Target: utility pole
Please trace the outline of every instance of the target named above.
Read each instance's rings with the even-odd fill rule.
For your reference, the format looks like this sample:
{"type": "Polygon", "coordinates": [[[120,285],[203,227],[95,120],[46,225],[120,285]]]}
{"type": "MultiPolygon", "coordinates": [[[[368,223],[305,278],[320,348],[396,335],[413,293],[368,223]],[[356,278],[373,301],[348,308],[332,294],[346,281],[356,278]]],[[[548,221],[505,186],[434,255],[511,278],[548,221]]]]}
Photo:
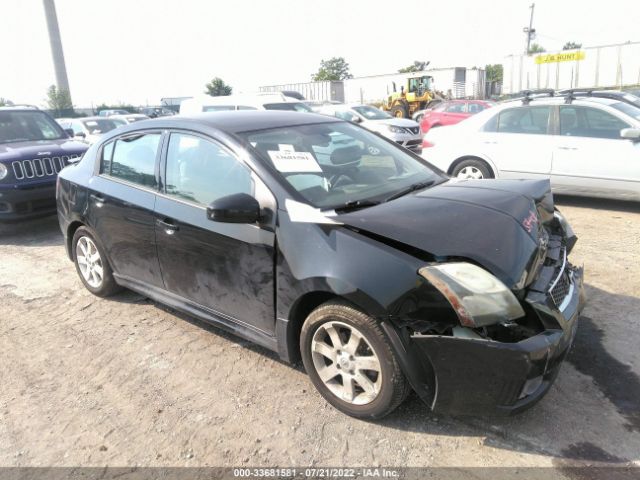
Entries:
{"type": "Polygon", "coordinates": [[[524,27],[523,30],[526,33],[527,37],[525,54],[529,55],[531,39],[535,38],[535,30],[532,26],[534,13],[535,3],[532,3],[529,8],[531,9],[529,27],[524,27]]]}
{"type": "Polygon", "coordinates": [[[70,99],[70,92],[64,57],[54,0],[43,0],[44,7],[52,54],[53,61],[58,91],[67,91],[70,99]]]}

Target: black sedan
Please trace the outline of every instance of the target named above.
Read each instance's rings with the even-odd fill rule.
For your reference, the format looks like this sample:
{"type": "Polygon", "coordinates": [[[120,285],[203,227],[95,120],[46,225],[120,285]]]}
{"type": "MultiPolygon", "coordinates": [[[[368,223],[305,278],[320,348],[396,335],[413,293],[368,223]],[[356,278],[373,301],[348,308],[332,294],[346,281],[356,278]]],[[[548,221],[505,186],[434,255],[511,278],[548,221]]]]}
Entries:
{"type": "Polygon", "coordinates": [[[142,121],[109,133],[85,154],[82,161],[60,173],[57,195],[59,219],[69,256],[87,290],[104,297],[126,287],[276,351],[285,361],[294,362],[301,358],[312,382],[329,403],[347,414],[364,418],[379,418],[395,409],[413,388],[432,410],[456,413],[511,414],[531,406],[548,391],[573,340],[583,300],[582,271],[569,263],[568,256],[577,239],[564,218],[555,210],[548,181],[503,180],[455,181],[412,153],[359,126],[333,118],[300,112],[225,112],[142,121]]]}

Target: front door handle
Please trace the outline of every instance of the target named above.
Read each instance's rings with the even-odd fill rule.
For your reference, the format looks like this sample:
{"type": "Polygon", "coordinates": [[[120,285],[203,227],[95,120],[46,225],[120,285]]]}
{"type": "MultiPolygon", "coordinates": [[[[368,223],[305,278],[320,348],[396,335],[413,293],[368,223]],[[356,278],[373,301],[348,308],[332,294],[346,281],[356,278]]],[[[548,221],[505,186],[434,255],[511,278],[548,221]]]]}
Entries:
{"type": "Polygon", "coordinates": [[[565,150],[577,150],[577,147],[571,147],[563,146],[559,146],[558,149],[565,150]]]}
{"type": "Polygon", "coordinates": [[[163,220],[157,219],[156,221],[157,225],[164,229],[165,233],[168,235],[173,235],[176,231],[180,230],[178,226],[174,224],[172,220],[168,219],[163,220]]]}

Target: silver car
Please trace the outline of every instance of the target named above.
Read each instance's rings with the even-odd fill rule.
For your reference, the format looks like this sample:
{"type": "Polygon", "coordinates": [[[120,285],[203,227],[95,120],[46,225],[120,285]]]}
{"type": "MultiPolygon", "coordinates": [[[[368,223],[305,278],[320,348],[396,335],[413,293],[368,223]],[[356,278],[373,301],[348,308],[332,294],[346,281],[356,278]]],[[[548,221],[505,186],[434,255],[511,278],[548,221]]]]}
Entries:
{"type": "Polygon", "coordinates": [[[422,149],[422,135],[419,124],[413,120],[401,118],[396,118],[377,108],[372,106],[360,104],[347,104],[343,105],[332,105],[321,109],[320,113],[334,116],[352,122],[357,123],[370,130],[378,133],[417,153],[421,153],[422,149]]]}

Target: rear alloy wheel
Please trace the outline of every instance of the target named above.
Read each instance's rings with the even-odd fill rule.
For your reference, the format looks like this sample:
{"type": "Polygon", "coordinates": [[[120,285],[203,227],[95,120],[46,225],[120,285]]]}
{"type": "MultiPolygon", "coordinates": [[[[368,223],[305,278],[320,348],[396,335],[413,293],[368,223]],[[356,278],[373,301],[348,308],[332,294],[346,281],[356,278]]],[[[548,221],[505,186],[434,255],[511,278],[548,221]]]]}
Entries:
{"type": "Polygon", "coordinates": [[[483,161],[474,159],[469,159],[461,162],[454,168],[452,177],[453,176],[460,179],[482,179],[493,178],[493,175],[489,167],[483,161]]]}
{"type": "Polygon", "coordinates": [[[361,418],[380,418],[391,412],[404,400],[410,389],[395,356],[378,323],[373,319],[348,305],[339,303],[328,303],[313,311],[306,320],[301,333],[301,352],[305,368],[315,386],[328,402],[346,414],[361,418]]]}
{"type": "Polygon", "coordinates": [[[74,261],[78,273],[83,283],[88,290],[94,294],[100,296],[108,296],[116,292],[119,288],[113,277],[112,271],[104,253],[91,232],[85,227],[81,227],[75,232],[72,243],[74,261]]]}

